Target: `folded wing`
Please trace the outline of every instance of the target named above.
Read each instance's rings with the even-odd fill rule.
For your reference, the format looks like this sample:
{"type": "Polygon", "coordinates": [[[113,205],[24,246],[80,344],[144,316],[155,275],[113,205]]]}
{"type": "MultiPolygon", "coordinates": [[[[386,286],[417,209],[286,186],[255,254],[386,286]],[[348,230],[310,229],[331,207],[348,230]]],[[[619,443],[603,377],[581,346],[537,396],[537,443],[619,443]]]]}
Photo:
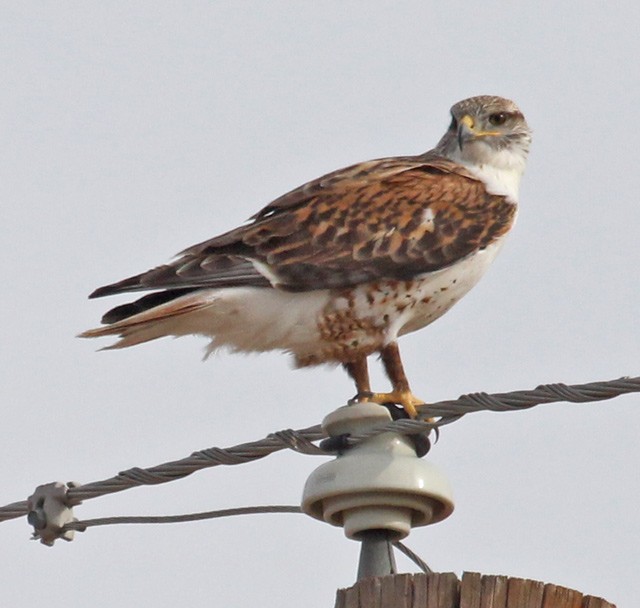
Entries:
{"type": "Polygon", "coordinates": [[[439,270],[486,246],[508,231],[515,216],[515,207],[503,197],[488,193],[482,182],[455,163],[428,153],[422,156],[385,159],[363,163],[326,175],[277,199],[254,216],[246,225],[184,250],[175,261],[94,291],[90,298],[132,291],[157,291],[132,303],[114,308],[103,317],[103,323],[113,323],[165,303],[198,289],[245,286],[301,291],[347,287],[383,278],[408,280],[418,275],[439,270]]]}

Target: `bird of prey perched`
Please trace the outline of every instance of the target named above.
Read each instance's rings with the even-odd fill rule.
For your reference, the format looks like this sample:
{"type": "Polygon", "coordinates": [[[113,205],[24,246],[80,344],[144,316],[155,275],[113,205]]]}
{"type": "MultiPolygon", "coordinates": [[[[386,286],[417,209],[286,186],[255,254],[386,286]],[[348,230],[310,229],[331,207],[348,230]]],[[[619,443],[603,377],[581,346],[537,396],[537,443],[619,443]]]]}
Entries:
{"type": "Polygon", "coordinates": [[[477,96],[461,101],[451,108],[451,125],[434,149],[421,155],[386,158],[361,163],[324,175],[274,200],[241,226],[183,251],[173,262],[93,291],[92,298],[125,292],[152,291],[135,301],[112,309],[101,320],[106,326],[84,332],[83,337],[117,335],[121,339],[109,348],[126,347],[165,336],[197,334],[212,338],[208,353],[223,345],[237,352],[285,351],[292,354],[298,367],[327,363],[342,364],[355,382],[359,400],[399,404],[414,418],[422,401],[412,393],[401,362],[397,342],[399,336],[420,329],[440,317],[476,284],[496,255],[515,220],[519,186],[531,140],[531,132],[516,103],[496,96],[477,96]],[[387,393],[371,392],[366,357],[379,352],[393,389],[387,393]]]}

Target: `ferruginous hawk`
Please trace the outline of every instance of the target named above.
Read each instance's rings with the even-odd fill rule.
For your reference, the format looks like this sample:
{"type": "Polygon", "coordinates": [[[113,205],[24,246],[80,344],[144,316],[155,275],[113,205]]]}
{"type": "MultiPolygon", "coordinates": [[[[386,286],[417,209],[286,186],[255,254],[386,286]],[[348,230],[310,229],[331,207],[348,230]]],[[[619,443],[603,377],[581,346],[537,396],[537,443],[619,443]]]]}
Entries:
{"type": "Polygon", "coordinates": [[[119,336],[120,340],[108,348],[122,348],[169,335],[200,334],[211,338],[208,353],[223,345],[237,352],[287,351],[293,355],[297,367],[340,362],[355,382],[359,399],[401,405],[412,418],[422,401],[412,394],[400,359],[397,337],[419,329],[439,318],[476,284],[499,250],[516,217],[518,192],[532,136],[520,109],[510,100],[493,96],[480,96],[461,101],[451,108],[451,125],[436,147],[425,154],[367,161],[320,177],[274,200],[242,226],[182,251],[174,262],[93,291],[92,298],[132,291],[152,291],[136,301],[113,308],[103,316],[104,327],[83,332],[82,337],[119,336]],[[379,352],[393,390],[388,393],[371,393],[366,357],[379,352]]]}

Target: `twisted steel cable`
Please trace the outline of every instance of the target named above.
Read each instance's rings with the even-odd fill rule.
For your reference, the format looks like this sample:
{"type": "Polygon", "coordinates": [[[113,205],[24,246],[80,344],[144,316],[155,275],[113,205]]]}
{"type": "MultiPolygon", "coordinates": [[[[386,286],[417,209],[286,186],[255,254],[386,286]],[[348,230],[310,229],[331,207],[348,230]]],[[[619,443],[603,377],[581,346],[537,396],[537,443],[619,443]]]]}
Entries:
{"type": "MultiPolygon", "coordinates": [[[[640,392],[640,377],[626,377],[618,379],[577,385],[567,385],[560,383],[540,385],[534,389],[492,394],[481,392],[463,395],[457,398],[419,407],[420,420],[398,420],[373,431],[349,437],[346,441],[352,445],[378,433],[391,431],[403,434],[419,434],[455,421],[467,414],[479,411],[513,411],[531,408],[537,405],[562,401],[577,403],[584,403],[611,399],[624,394],[640,392]],[[427,420],[438,417],[437,421],[427,420]]],[[[296,430],[287,429],[273,433],[260,440],[225,448],[213,447],[198,451],[185,458],[144,469],[136,467],[121,472],[111,478],[69,488],[66,499],[70,505],[89,499],[139,486],[165,483],[182,478],[202,469],[222,465],[237,465],[263,458],[275,452],[287,449],[310,455],[327,455],[326,451],[312,443],[325,437],[319,424],[307,428],[296,430]]],[[[0,522],[26,515],[28,511],[27,500],[0,507],[0,522]]]]}

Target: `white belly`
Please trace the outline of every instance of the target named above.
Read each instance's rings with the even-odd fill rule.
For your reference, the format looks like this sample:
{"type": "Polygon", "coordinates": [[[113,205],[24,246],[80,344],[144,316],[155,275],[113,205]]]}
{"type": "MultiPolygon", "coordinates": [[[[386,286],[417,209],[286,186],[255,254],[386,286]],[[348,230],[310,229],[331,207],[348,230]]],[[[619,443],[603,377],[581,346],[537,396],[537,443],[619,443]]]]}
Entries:
{"type": "Polygon", "coordinates": [[[408,315],[398,319],[397,336],[415,331],[429,324],[445,313],[471,289],[479,281],[495,258],[502,245],[502,239],[501,240],[450,267],[426,276],[421,280],[418,289],[428,300],[420,300],[408,315]]]}

